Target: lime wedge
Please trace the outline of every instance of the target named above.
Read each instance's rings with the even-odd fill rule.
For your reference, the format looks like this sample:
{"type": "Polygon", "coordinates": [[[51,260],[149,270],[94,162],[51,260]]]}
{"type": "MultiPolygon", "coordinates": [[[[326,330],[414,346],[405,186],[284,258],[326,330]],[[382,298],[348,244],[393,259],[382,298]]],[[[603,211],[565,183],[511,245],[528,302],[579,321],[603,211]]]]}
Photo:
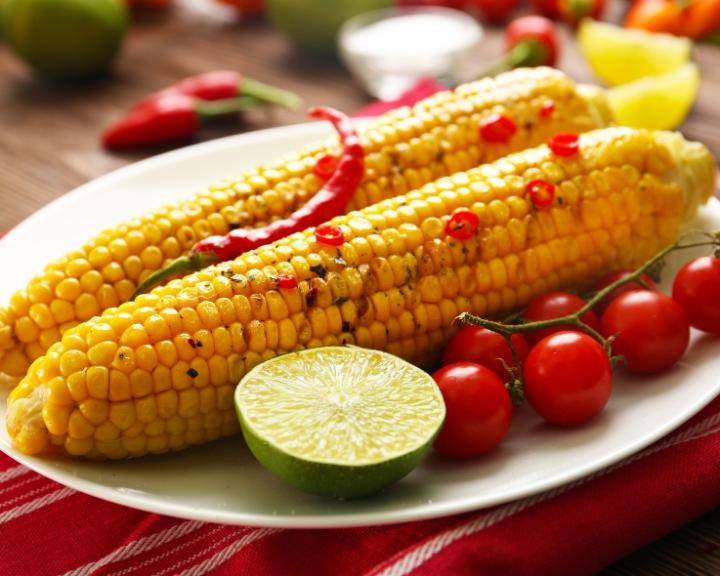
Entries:
{"type": "Polygon", "coordinates": [[[578,39],[581,49],[589,64],[597,76],[609,85],[618,85],[633,81],[643,77],[668,73],[678,68],[690,60],[692,45],[690,40],[667,34],[650,33],[642,30],[628,29],[588,19],[582,22],[578,31],[578,39]]]}
{"type": "Polygon", "coordinates": [[[693,63],[687,63],[674,71],[663,75],[641,79],[631,83],[609,89],[607,93],[607,100],[614,117],[619,124],[631,127],[658,130],[674,129],[682,123],[696,100],[700,84],[700,74],[697,66],[693,63]]]}
{"type": "Polygon", "coordinates": [[[383,352],[353,347],[322,347],[278,356],[255,367],[240,382],[235,393],[235,403],[247,445],[261,463],[290,484],[304,491],[339,498],[355,498],[372,494],[407,475],[419,462],[429,449],[444,420],[445,406],[441,393],[431,376],[400,358],[383,352]]]}

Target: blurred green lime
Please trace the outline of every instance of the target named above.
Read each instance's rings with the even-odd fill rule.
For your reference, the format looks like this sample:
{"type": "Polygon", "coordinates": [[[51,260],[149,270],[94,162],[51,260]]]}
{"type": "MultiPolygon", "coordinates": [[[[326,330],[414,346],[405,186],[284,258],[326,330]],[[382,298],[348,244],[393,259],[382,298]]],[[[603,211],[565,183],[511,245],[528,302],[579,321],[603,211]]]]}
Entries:
{"type": "Polygon", "coordinates": [[[352,17],[365,12],[390,7],[394,4],[392,0],[268,0],[267,9],[272,24],[287,35],[299,45],[308,50],[322,54],[332,54],[335,50],[335,40],[339,29],[344,22],[352,17]]]}
{"type": "Polygon", "coordinates": [[[123,0],[0,0],[4,33],[7,42],[17,55],[25,61],[39,73],[54,78],[63,80],[82,79],[98,75],[107,69],[115,57],[122,43],[127,26],[127,10],[123,0]]]}

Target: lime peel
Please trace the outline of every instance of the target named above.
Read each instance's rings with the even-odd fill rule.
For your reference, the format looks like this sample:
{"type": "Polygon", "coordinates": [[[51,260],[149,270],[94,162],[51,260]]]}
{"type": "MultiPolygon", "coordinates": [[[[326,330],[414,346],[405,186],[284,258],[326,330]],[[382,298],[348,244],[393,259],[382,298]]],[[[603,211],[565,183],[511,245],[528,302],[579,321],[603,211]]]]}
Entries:
{"type": "Polygon", "coordinates": [[[351,347],[334,346],[301,351],[277,357],[257,366],[246,375],[236,389],[235,403],[247,445],[260,462],[290,484],[304,491],[339,498],[355,498],[372,494],[407,475],[420,461],[429,449],[444,420],[445,405],[437,385],[427,373],[397,357],[380,351],[351,347]]]}
{"type": "Polygon", "coordinates": [[[39,73],[58,80],[76,80],[92,78],[106,71],[120,50],[128,26],[128,12],[124,0],[0,0],[0,9],[2,13],[3,33],[8,44],[18,56],[39,73]]]}

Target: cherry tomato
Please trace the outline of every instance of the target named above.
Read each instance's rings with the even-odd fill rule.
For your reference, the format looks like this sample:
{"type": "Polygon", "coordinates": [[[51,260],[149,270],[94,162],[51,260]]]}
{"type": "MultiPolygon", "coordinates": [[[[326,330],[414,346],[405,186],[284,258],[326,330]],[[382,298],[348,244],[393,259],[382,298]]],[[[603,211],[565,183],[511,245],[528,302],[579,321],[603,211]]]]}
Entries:
{"type": "Polygon", "coordinates": [[[446,406],[446,417],[442,428],[434,444],[435,449],[442,454],[453,458],[468,459],[487,452],[499,444],[509,429],[512,415],[512,404],[509,394],[500,378],[488,368],[469,362],[459,362],[444,367],[434,373],[433,377],[441,390],[446,406]]]}
{"type": "MultiPolygon", "coordinates": [[[[463,361],[476,363],[488,368],[498,375],[504,381],[509,380],[509,374],[503,365],[503,361],[510,367],[514,367],[514,362],[510,348],[502,335],[480,326],[466,326],[454,335],[447,344],[443,358],[443,364],[446,365],[463,361]]],[[[528,346],[524,337],[520,334],[513,334],[511,338],[522,365],[528,353],[528,346]]]]}
{"type": "Polygon", "coordinates": [[[621,295],[609,304],[601,319],[601,332],[605,337],[616,336],[612,344],[613,354],[624,356],[627,369],[635,373],[653,373],[668,369],[681,359],[687,348],[689,342],[690,328],[689,320],[682,307],[674,300],[658,292],[643,290],[634,290],[621,295]]]}
{"type": "Polygon", "coordinates": [[[550,423],[565,426],[579,425],[590,420],[602,410],[608,401],[612,388],[612,369],[608,358],[603,348],[595,339],[584,333],[564,331],[553,334],[540,341],[531,351],[527,359],[523,372],[526,398],[538,414],[550,423]]]}
{"type": "MultiPolygon", "coordinates": [[[[530,321],[538,321],[561,317],[571,314],[581,309],[587,302],[582,298],[571,293],[556,291],[539,296],[532,301],[523,315],[524,319],[530,321]]],[[[532,346],[551,334],[561,331],[577,331],[578,329],[571,325],[564,325],[526,333],[527,342],[532,346]]],[[[581,317],[581,320],[595,330],[599,330],[599,320],[592,310],[581,317]]]]}
{"type": "MultiPolygon", "coordinates": [[[[644,290],[648,289],[639,282],[635,281],[619,287],[613,290],[603,299],[596,305],[594,309],[598,315],[602,314],[612,300],[624,293],[637,289],[644,290]]],[[[610,273],[601,278],[594,286],[594,291],[599,291],[613,283],[631,274],[631,271],[624,270],[610,273]]],[[[641,278],[650,289],[655,291],[659,291],[658,287],[651,277],[646,274],[642,274],[641,278]]]]}
{"type": "Polygon", "coordinates": [[[494,22],[502,21],[508,18],[511,13],[517,8],[518,0],[468,0],[468,5],[476,7],[484,19],[494,22]]]}
{"type": "Polygon", "coordinates": [[[703,331],[720,335],[720,272],[720,259],[712,256],[706,256],[697,258],[689,262],[679,271],[674,280],[672,293],[673,299],[679,303],[687,315],[692,326],[703,331]]]}

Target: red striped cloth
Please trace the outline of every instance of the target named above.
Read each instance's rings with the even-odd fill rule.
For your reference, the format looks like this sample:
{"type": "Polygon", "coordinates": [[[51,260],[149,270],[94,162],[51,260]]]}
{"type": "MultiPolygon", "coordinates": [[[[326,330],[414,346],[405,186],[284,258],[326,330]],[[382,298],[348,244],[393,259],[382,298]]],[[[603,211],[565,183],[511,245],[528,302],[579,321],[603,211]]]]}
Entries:
{"type": "Polygon", "coordinates": [[[105,502],[59,485],[0,455],[0,575],[15,576],[55,574],[132,576],[159,575],[363,575],[382,576],[456,574],[529,575],[590,574],[720,504],[720,398],[678,430],[638,454],[588,478],[542,494],[483,511],[429,521],[381,527],[334,530],[290,530],[238,527],[176,519],[142,512],[105,502]]]}
{"type": "MultiPolygon", "coordinates": [[[[720,504],[720,398],[678,430],[642,452],[588,478],[539,495],[475,513],[401,525],[337,530],[283,530],[228,526],[176,519],[126,508],[90,497],[50,481],[0,454],[0,576],[87,575],[141,576],[186,575],[363,575],[382,576],[456,574],[525,575],[590,574],[720,504]]],[[[413,100],[428,94],[428,83],[421,84],[410,95],[413,100]]],[[[401,102],[379,104],[361,114],[376,113],[401,102]]]]}

